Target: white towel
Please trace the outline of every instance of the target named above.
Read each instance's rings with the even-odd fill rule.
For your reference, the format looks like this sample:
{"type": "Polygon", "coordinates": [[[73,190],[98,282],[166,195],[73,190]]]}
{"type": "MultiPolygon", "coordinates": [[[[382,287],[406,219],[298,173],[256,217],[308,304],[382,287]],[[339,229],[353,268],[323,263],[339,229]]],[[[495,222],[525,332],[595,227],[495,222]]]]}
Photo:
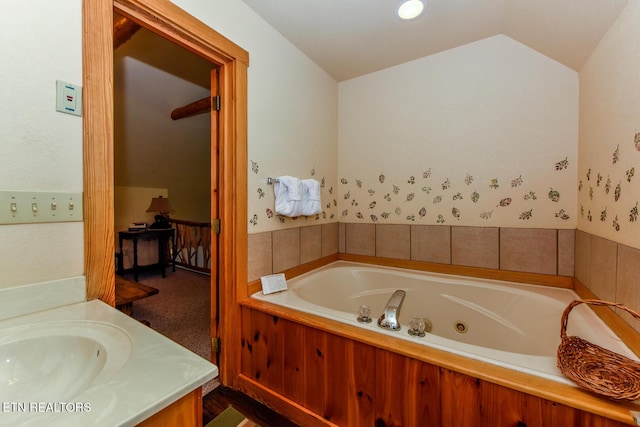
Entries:
{"type": "Polygon", "coordinates": [[[302,215],[308,216],[317,214],[322,211],[321,204],[321,199],[320,184],[317,180],[311,179],[305,179],[301,181],[303,186],[302,209],[302,215]]]}
{"type": "Polygon", "coordinates": [[[300,179],[295,177],[287,176],[282,176],[277,178],[274,184],[275,202],[275,210],[277,214],[292,217],[300,216],[302,212],[302,203],[303,187],[300,179]]]}

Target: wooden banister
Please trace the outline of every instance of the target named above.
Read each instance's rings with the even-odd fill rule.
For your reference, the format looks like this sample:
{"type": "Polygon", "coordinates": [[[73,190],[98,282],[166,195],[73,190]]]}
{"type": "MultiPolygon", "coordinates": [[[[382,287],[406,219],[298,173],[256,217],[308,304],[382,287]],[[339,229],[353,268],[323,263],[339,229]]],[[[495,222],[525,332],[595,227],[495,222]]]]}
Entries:
{"type": "Polygon", "coordinates": [[[192,270],[210,273],[211,253],[211,246],[212,242],[211,235],[211,224],[206,222],[198,222],[171,218],[171,223],[175,225],[176,231],[176,247],[175,260],[176,264],[192,270]]]}

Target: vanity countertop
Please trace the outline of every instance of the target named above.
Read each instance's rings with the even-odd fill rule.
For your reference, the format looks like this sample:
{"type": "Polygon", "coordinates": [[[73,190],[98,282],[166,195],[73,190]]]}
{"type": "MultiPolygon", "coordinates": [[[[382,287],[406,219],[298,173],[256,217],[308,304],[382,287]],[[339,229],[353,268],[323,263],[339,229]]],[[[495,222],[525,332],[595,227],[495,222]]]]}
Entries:
{"type": "Polygon", "coordinates": [[[11,425],[36,426],[133,426],[168,406],[218,375],[218,367],[128,316],[99,300],[75,303],[11,318],[0,321],[0,332],[12,328],[29,328],[33,326],[46,324],[63,327],[70,322],[106,325],[123,331],[131,342],[130,354],[125,364],[109,375],[98,378],[77,395],[63,402],[33,402],[30,396],[23,396],[19,402],[0,402],[0,425],[4,425],[2,419],[12,419],[11,425]],[[70,412],[64,408],[76,408],[70,412]]]}

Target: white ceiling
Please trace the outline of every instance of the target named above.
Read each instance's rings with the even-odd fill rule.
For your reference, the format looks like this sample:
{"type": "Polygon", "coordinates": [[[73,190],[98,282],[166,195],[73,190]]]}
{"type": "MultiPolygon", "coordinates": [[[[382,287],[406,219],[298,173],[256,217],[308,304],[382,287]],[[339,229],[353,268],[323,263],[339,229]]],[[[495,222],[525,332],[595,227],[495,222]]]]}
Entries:
{"type": "Polygon", "coordinates": [[[508,36],[579,72],[579,70],[618,16],[629,0],[427,0],[426,13],[411,21],[402,21],[394,14],[400,0],[242,0],[253,10],[337,80],[342,81],[499,34],[508,36]]]}

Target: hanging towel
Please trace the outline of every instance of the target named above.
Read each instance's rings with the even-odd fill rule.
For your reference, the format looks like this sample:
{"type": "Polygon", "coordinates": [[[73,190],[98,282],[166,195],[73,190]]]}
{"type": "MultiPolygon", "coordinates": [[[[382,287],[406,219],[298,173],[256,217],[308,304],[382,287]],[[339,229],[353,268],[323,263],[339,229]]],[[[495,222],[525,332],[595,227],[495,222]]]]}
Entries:
{"type": "Polygon", "coordinates": [[[303,186],[302,209],[302,215],[308,216],[317,214],[322,212],[321,203],[321,199],[320,184],[317,180],[311,179],[305,179],[301,181],[303,186]]]}
{"type": "Polygon", "coordinates": [[[300,216],[302,213],[302,203],[303,187],[300,179],[292,176],[282,176],[277,178],[274,185],[275,201],[275,210],[277,214],[292,217],[300,216]]]}

